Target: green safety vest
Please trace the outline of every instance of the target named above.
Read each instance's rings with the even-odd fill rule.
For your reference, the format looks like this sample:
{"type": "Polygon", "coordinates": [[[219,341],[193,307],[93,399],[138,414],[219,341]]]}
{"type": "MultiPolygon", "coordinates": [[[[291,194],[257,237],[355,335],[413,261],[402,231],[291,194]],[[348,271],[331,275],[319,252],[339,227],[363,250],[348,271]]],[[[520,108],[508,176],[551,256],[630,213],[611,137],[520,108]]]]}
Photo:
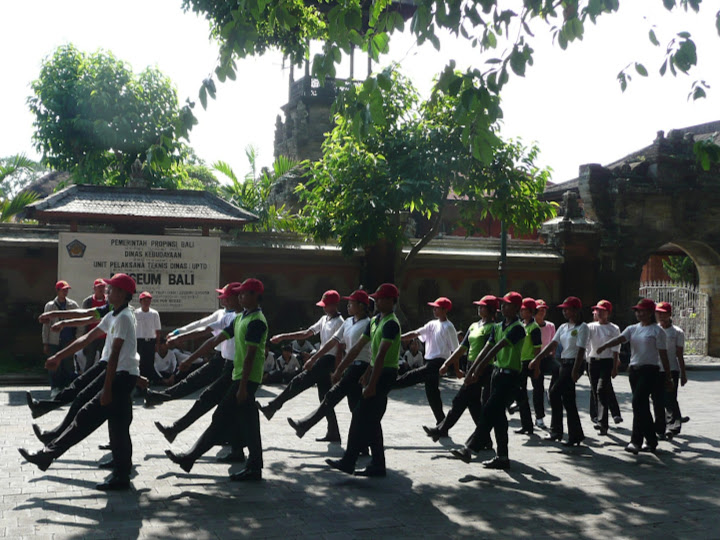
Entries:
{"type": "Polygon", "coordinates": [[[234,321],[234,330],[235,350],[234,367],[231,380],[236,381],[242,378],[246,354],[249,345],[257,345],[250,375],[247,380],[254,382],[262,383],[263,370],[265,355],[265,344],[267,341],[268,328],[266,318],[261,310],[257,310],[250,313],[237,316],[234,321]],[[258,343],[248,343],[245,338],[249,324],[256,320],[260,320],[264,322],[266,327],[265,331],[258,343]]]}
{"type": "Polygon", "coordinates": [[[521,361],[529,361],[534,359],[535,355],[535,350],[536,346],[533,345],[531,335],[534,329],[540,329],[539,325],[533,320],[532,322],[525,327],[526,337],[523,341],[523,345],[521,355],[521,361]]]}
{"type": "MultiPolygon", "coordinates": [[[[371,320],[371,366],[375,366],[375,360],[382,341],[383,328],[386,323],[390,321],[395,321],[400,326],[399,321],[393,311],[380,319],[376,317],[371,320]]],[[[393,368],[397,369],[399,360],[401,345],[401,332],[398,332],[385,356],[384,363],[384,368],[393,368]]]]}
{"type": "Polygon", "coordinates": [[[493,327],[493,323],[483,323],[481,320],[471,325],[468,331],[468,341],[469,345],[468,354],[468,360],[469,364],[472,364],[485,346],[492,332],[493,327]]]}
{"type": "MultiPolygon", "coordinates": [[[[509,343],[498,352],[495,358],[494,365],[499,368],[504,369],[510,369],[519,372],[521,371],[521,353],[525,340],[523,339],[513,345],[509,343]]],[[[503,322],[495,323],[495,344],[499,343],[505,340],[510,331],[517,326],[524,329],[519,319],[509,325],[503,330],[503,322]]]]}

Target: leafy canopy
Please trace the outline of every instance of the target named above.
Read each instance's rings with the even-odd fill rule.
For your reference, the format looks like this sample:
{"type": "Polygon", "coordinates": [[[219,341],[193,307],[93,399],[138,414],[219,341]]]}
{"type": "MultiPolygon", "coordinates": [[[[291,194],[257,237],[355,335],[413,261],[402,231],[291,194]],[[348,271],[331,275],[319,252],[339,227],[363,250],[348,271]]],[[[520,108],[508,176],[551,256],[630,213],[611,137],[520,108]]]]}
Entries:
{"type": "MultiPolygon", "coordinates": [[[[404,242],[404,223],[411,212],[418,212],[433,222],[431,234],[435,233],[451,191],[461,199],[461,224],[473,232],[478,221],[489,215],[506,222],[521,232],[531,231],[555,213],[551,204],[537,200],[545,187],[550,172],[534,166],[537,148],[528,149],[518,142],[503,142],[492,132],[494,148],[487,165],[476,159],[463,140],[468,126],[461,123],[456,113],[463,92],[452,94],[437,90],[429,100],[421,102],[412,84],[394,69],[388,68],[378,75],[378,88],[382,95],[384,123],[360,138],[354,133],[357,100],[345,101],[344,109],[335,118],[336,125],[324,142],[322,160],[310,165],[308,181],[297,187],[304,204],[301,215],[303,229],[319,241],[337,239],[346,255],[356,248],[368,248],[381,239],[398,246],[404,242]]],[[[360,84],[354,91],[362,92],[365,86],[360,84]]]]}
{"type": "MultiPolygon", "coordinates": [[[[502,114],[500,107],[491,103],[491,98],[498,96],[511,75],[523,76],[535,57],[532,43],[535,38],[532,28],[535,23],[548,25],[553,39],[563,50],[573,41],[582,39],[589,24],[618,11],[620,0],[478,0],[471,2],[456,0],[404,0],[394,3],[389,0],[333,0],[184,0],[183,8],[205,16],[211,25],[211,34],[220,44],[219,63],[215,73],[219,81],[236,77],[234,59],[260,54],[270,48],[278,49],[295,63],[310,56],[309,46],[312,40],[323,42],[322,52],[312,57],[312,74],[322,80],[336,75],[336,67],[353,48],[359,48],[376,61],[389,51],[391,36],[408,28],[418,44],[429,42],[439,51],[441,31],[447,31],[466,40],[469,47],[477,51],[480,65],[458,74],[451,60],[437,80],[436,87],[460,99],[455,102],[455,116],[465,127],[462,137],[476,158],[488,164],[492,158],[491,148],[500,142],[493,135],[493,126],[502,114]]],[[[648,35],[649,41],[660,49],[660,73],[687,73],[698,63],[696,46],[689,32],[675,31],[663,50],[656,31],[652,28],[648,35]]],[[[364,134],[386,123],[378,75],[366,79],[361,90],[352,96],[357,100],[357,109],[349,120],[357,134],[364,134]]],[[[618,81],[624,90],[633,75],[646,76],[649,70],[642,64],[632,63],[618,74],[618,81]]],[[[698,11],[702,0],[657,0],[668,10],[679,9],[698,11]]],[[[203,82],[199,97],[205,107],[208,95],[215,97],[215,83],[211,77],[203,82]]],[[[692,99],[703,98],[707,87],[703,81],[695,81],[691,91],[692,99]]],[[[717,26],[720,33],[720,11],[717,16],[717,26]]]]}
{"type": "Polygon", "coordinates": [[[29,184],[42,169],[41,165],[21,154],[0,158],[0,222],[7,222],[38,198],[34,192],[20,191],[29,184]]]}
{"type": "Polygon", "coordinates": [[[183,172],[177,170],[182,160],[183,147],[179,141],[196,122],[188,106],[179,108],[176,90],[171,81],[155,68],[148,68],[137,75],[124,63],[108,52],[83,53],[70,44],[60,47],[43,62],[38,80],[32,83],[33,95],[27,100],[35,119],[34,143],[37,150],[43,154],[43,162],[52,169],[70,171],[78,182],[124,185],[129,178],[132,164],[137,160],[145,164],[144,173],[153,185],[176,184],[164,178],[177,176],[182,180],[183,172]]]}

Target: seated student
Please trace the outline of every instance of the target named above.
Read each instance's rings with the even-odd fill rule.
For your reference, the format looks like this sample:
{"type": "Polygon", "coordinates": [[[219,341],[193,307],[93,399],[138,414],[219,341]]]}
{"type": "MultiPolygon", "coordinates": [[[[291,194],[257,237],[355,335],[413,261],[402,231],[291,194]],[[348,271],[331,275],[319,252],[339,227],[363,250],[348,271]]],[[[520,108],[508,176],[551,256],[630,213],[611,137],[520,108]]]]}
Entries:
{"type": "Polygon", "coordinates": [[[274,369],[264,375],[263,380],[264,384],[272,384],[287,383],[302,369],[296,355],[293,352],[291,345],[283,345],[281,352],[281,356],[274,361],[274,369]]]}
{"type": "Polygon", "coordinates": [[[304,339],[296,339],[298,340],[293,340],[291,344],[292,348],[292,352],[298,356],[300,361],[301,365],[310,358],[310,357],[316,350],[313,344],[308,341],[304,339]]]}
{"type": "Polygon", "coordinates": [[[419,339],[415,338],[409,343],[408,350],[403,354],[399,364],[399,375],[412,369],[423,366],[424,360],[423,354],[420,348],[419,339]]]}
{"type": "Polygon", "coordinates": [[[158,382],[165,386],[175,385],[174,376],[178,366],[178,361],[175,352],[168,348],[166,338],[162,337],[159,342],[158,349],[155,353],[154,358],[154,368],[158,378],[158,382]]]}

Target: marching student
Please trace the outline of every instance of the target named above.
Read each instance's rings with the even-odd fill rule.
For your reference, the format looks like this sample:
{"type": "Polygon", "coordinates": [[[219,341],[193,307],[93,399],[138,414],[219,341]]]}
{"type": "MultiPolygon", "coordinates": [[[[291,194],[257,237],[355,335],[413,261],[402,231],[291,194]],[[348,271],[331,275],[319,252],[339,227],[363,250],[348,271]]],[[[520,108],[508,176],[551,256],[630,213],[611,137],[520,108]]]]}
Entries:
{"type": "MultiPolygon", "coordinates": [[[[545,430],[544,416],[545,418],[545,394],[544,381],[545,375],[552,374],[552,363],[553,359],[546,357],[541,364],[538,376],[532,378],[533,386],[533,406],[536,416],[535,426],[545,430]]],[[[536,299],[536,309],[535,320],[541,331],[542,348],[546,346],[552,341],[557,329],[552,321],[545,321],[548,307],[546,302],[541,299],[536,299]]]]}
{"type": "Polygon", "coordinates": [[[151,293],[144,291],[139,294],[139,300],[141,307],[136,309],[134,313],[137,323],[137,347],[140,358],[140,373],[152,383],[157,382],[158,378],[154,368],[154,360],[160,339],[161,323],[159,313],[154,309],[150,307],[153,298],[151,293]]]}
{"type": "Polygon", "coordinates": [[[358,289],[349,296],[342,298],[348,301],[348,317],[330,340],[317,351],[311,359],[320,357],[336,344],[332,342],[340,343],[347,352],[342,361],[333,373],[331,378],[334,385],[326,394],[318,408],[304,418],[298,421],[288,418],[288,422],[300,438],[326,415],[328,410],[333,409],[346,395],[350,412],[354,410],[361,398],[362,390],[360,379],[369,370],[371,359],[370,347],[366,346],[358,349],[351,356],[350,352],[364,334],[369,320],[370,299],[366,291],[358,289]]]}
{"type": "MultiPolygon", "coordinates": [[[[76,336],[76,328],[72,327],[63,328],[60,332],[51,332],[50,326],[55,321],[51,319],[43,324],[42,331],[43,353],[48,356],[56,353],[73,342],[76,336]]],[[[71,356],[49,370],[51,391],[51,397],[55,397],[57,393],[72,382],[76,375],[72,356],[71,356]]],[[[67,281],[61,280],[55,283],[56,297],[45,305],[44,312],[56,311],[75,310],[79,308],[78,304],[67,296],[71,288],[67,281]]]]}
{"type": "Polygon", "coordinates": [[[659,302],[656,306],[656,319],[658,323],[665,332],[668,358],[673,384],[673,388],[665,393],[665,415],[656,405],[655,410],[656,432],[660,434],[666,426],[665,438],[670,439],[681,432],[682,416],[677,398],[679,384],[685,386],[687,379],[684,357],[685,334],[682,329],[672,323],[672,305],[668,302],[659,302]],[[666,422],[658,421],[659,418],[663,418],[666,422]]]}
{"type": "MultiPolygon", "coordinates": [[[[533,425],[527,392],[527,381],[530,376],[528,368],[530,362],[542,348],[542,334],[539,325],[535,322],[536,302],[533,298],[528,297],[523,299],[520,311],[520,317],[526,332],[526,336],[521,353],[522,370],[521,370],[519,391],[517,402],[520,414],[521,426],[515,433],[528,435],[533,433],[533,425]]],[[[532,376],[534,395],[536,383],[539,379],[539,376],[532,376]]]]}
{"type": "MultiPolygon", "coordinates": [[[[294,377],[280,394],[260,409],[268,420],[287,402],[312,386],[317,385],[319,401],[321,402],[332,385],[331,380],[331,375],[335,368],[336,360],[339,353],[339,344],[333,340],[333,346],[321,357],[312,356],[303,366],[303,370],[294,377]]],[[[321,349],[342,325],[344,320],[338,311],[340,296],[336,290],[328,290],[323,295],[320,301],[315,304],[323,309],[326,314],[308,329],[273,336],[270,341],[276,345],[284,341],[307,339],[316,334],[320,336],[320,345],[321,349]]],[[[340,442],[340,434],[334,410],[330,408],[326,415],[328,425],[326,435],[315,440],[319,442],[340,442]]]]}
{"type": "Polygon", "coordinates": [[[484,372],[490,363],[494,359],[491,380],[490,395],[487,402],[483,407],[477,427],[462,449],[450,451],[454,456],[469,464],[472,459],[472,453],[479,445],[478,441],[488,440],[490,431],[494,432],[497,448],[495,457],[482,463],[486,469],[510,469],[508,446],[508,423],[505,410],[517,398],[521,368],[521,354],[526,334],[525,330],[518,316],[522,303],[522,295],[513,291],[506,294],[500,299],[504,320],[493,325],[492,332],[482,351],[473,362],[466,376],[466,384],[474,384],[484,372]]]}
{"type": "MultiPolygon", "coordinates": [[[[440,369],[440,374],[444,375],[452,366],[458,378],[465,376],[459,365],[460,358],[467,353],[469,365],[477,358],[485,346],[493,330],[495,318],[499,305],[499,299],[492,295],[486,295],[481,300],[473,302],[478,308],[478,314],[481,319],[471,325],[462,342],[440,369]]],[[[455,425],[462,415],[468,408],[476,426],[479,424],[483,403],[483,393],[486,401],[489,396],[489,389],[491,370],[485,370],[480,378],[475,382],[471,384],[466,380],[453,399],[451,407],[444,419],[433,427],[423,426],[424,432],[435,441],[443,437],[447,437],[450,429],[455,425]]],[[[492,442],[488,434],[487,440],[479,440],[479,447],[469,449],[475,451],[492,448],[492,442]]]]}
{"type": "Polygon", "coordinates": [[[629,377],[632,393],[633,422],[631,440],[625,448],[627,452],[636,454],[640,451],[656,452],[658,440],[649,403],[650,397],[657,387],[661,363],[664,369],[663,381],[668,389],[673,388],[667,352],[666,334],[655,320],[655,302],[650,299],[643,299],[633,307],[638,323],[626,327],[619,336],[610,340],[598,348],[598,353],[626,342],[630,342],[631,354],[629,369],[629,377]]]}
{"type": "Polygon", "coordinates": [[[264,285],[259,279],[247,278],[237,289],[243,310],[228,327],[205,343],[187,359],[195,355],[200,356],[226,340],[235,340],[234,368],[232,374],[232,382],[213,414],[211,423],[188,453],[176,453],[166,449],[166,455],[186,472],[190,472],[196,460],[216,444],[223,444],[229,438],[233,440],[241,440],[248,446],[248,455],[246,467],[241,471],[230,476],[232,481],[258,481],[262,479],[263,458],[259,416],[255,395],[261,383],[263,373],[264,355],[264,346],[267,341],[268,325],[260,305],[264,291],[264,285]]]}
{"type": "MultiPolygon", "coordinates": [[[[97,278],[93,284],[93,293],[85,298],[81,304],[82,308],[87,309],[98,308],[107,304],[106,285],[102,278],[97,278]]],[[[104,345],[104,338],[100,338],[91,342],[83,351],[86,361],[82,371],[89,369],[95,363],[97,355],[102,353],[104,345]]],[[[84,333],[91,331],[97,324],[96,322],[90,324],[85,328],[84,333]]]]}
{"type": "Polygon", "coordinates": [[[57,365],[62,359],[68,357],[105,333],[107,337],[103,357],[107,351],[108,363],[102,389],[80,409],[69,427],[37,453],[32,454],[20,447],[19,452],[28,461],[36,465],[42,470],[47,470],[51,463],[98,428],[107,420],[110,437],[110,446],[113,456],[113,474],[109,479],[95,487],[101,490],[121,490],[129,488],[132,456],[132,445],[129,430],[132,419],[132,394],[139,372],[134,316],[128,305],[136,288],[135,281],[130,276],[120,273],[105,281],[110,286],[109,301],[116,309],[104,316],[99,325],[47,360],[49,366],[57,365]]]}
{"type": "Polygon", "coordinates": [[[575,385],[580,375],[585,356],[589,334],[588,325],[582,321],[581,314],[582,304],[579,298],[571,296],[557,307],[562,308],[563,315],[568,322],[562,324],[555,335],[552,342],[536,355],[535,359],[530,363],[529,368],[537,373],[540,368],[542,358],[553,353],[558,345],[562,346],[560,370],[556,381],[551,385],[550,396],[552,417],[550,432],[546,435],[545,440],[562,440],[563,430],[563,406],[567,413],[568,431],[568,440],[562,444],[566,446],[578,446],[585,438],[580,421],[576,400],[575,385]]]}
{"type": "Polygon", "coordinates": [[[407,342],[418,337],[425,345],[425,361],[424,366],[407,371],[396,380],[394,388],[405,388],[423,382],[428,403],[435,417],[436,423],[441,422],[445,416],[439,386],[440,368],[444,363],[459,346],[456,330],[452,322],[448,320],[447,315],[452,308],[452,301],[445,297],[441,297],[433,302],[427,302],[433,309],[434,320],[430,321],[420,328],[402,335],[402,340],[407,342]]]}
{"type": "Polygon", "coordinates": [[[362,390],[362,397],[353,410],[346,451],[340,460],[326,459],[326,463],[333,468],[351,475],[370,477],[379,477],[386,476],[386,466],[383,437],[381,422],[387,407],[387,397],[397,377],[397,371],[401,347],[401,333],[400,324],[394,312],[399,296],[399,291],[395,285],[390,283],[382,283],[371,297],[375,300],[376,308],[379,313],[366,325],[363,335],[347,354],[354,359],[369,341],[371,349],[370,373],[362,390]],[[355,466],[360,453],[369,446],[372,458],[370,464],[364,469],[355,471],[355,466]]]}
{"type": "MultiPolygon", "coordinates": [[[[612,303],[606,300],[600,300],[592,309],[595,321],[588,325],[589,332],[588,349],[588,368],[591,387],[591,402],[590,413],[600,435],[607,435],[609,412],[613,407],[612,402],[614,395],[612,381],[617,375],[620,362],[619,356],[620,346],[613,347],[612,350],[606,350],[602,353],[597,352],[598,348],[603,344],[620,335],[619,326],[609,322],[609,316],[613,308],[612,303]]],[[[615,418],[619,417],[619,407],[615,398],[615,406],[618,410],[613,413],[615,418]]]]}

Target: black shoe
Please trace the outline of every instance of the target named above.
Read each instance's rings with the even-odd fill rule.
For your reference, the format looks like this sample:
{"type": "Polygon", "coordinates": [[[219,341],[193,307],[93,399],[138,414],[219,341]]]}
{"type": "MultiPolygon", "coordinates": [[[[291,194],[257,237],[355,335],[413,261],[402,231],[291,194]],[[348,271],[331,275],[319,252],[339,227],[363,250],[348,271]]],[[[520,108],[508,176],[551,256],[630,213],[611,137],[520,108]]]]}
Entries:
{"type": "Polygon", "coordinates": [[[185,472],[189,473],[194,465],[194,461],[190,460],[187,455],[183,454],[176,454],[169,449],[164,451],[169,459],[180,466],[185,472]]]}
{"type": "Polygon", "coordinates": [[[108,442],[108,444],[104,444],[98,445],[98,449],[100,450],[107,451],[111,450],[111,446],[108,442]]]}
{"type": "Polygon", "coordinates": [[[258,408],[263,414],[269,422],[273,417],[274,415],[277,411],[274,407],[269,404],[262,406],[258,403],[258,408]]]}
{"type": "Polygon", "coordinates": [[[468,464],[472,461],[473,457],[471,451],[466,447],[459,449],[455,449],[451,450],[451,454],[458,459],[459,459],[468,464]]]}
{"type": "Polygon", "coordinates": [[[31,415],[33,419],[35,419],[41,416],[47,412],[42,410],[37,406],[39,406],[39,402],[33,398],[30,391],[25,392],[27,403],[31,411],[31,415]]]}
{"type": "Polygon", "coordinates": [[[631,442],[626,445],[625,450],[625,451],[633,454],[636,455],[640,452],[639,451],[638,447],[633,443],[631,442]]]}
{"type": "Polygon", "coordinates": [[[47,434],[41,430],[37,424],[33,423],[32,428],[35,435],[38,439],[41,442],[45,445],[52,441],[53,437],[47,434]]]}
{"type": "Polygon", "coordinates": [[[567,441],[563,442],[563,446],[567,447],[580,446],[580,444],[584,441],[585,437],[584,435],[577,438],[572,438],[567,441]]]}
{"type": "Polygon", "coordinates": [[[640,451],[642,452],[655,453],[657,450],[657,444],[653,445],[650,445],[646,443],[641,447],[640,451]]]}
{"type": "Polygon", "coordinates": [[[301,423],[297,422],[291,418],[289,417],[288,416],[287,420],[290,425],[295,431],[296,434],[298,438],[302,438],[305,434],[308,430],[301,427],[301,423]]]}
{"type": "Polygon", "coordinates": [[[343,462],[342,459],[338,460],[328,459],[325,460],[328,465],[333,468],[337,470],[345,473],[353,476],[354,470],[354,466],[351,466],[343,462]]]}
{"type": "Polygon", "coordinates": [[[113,459],[109,459],[109,460],[101,462],[98,463],[98,468],[103,469],[112,469],[116,466],[113,459]]]}
{"type": "Polygon", "coordinates": [[[602,430],[602,426],[598,423],[594,423],[593,426],[594,429],[598,431],[600,431],[602,430]]]}
{"type": "Polygon", "coordinates": [[[433,442],[437,442],[441,436],[441,432],[435,427],[431,427],[425,426],[423,425],[422,427],[427,436],[431,438],[433,442]]]}
{"type": "Polygon", "coordinates": [[[320,438],[315,438],[316,442],[341,443],[341,439],[339,434],[335,435],[327,434],[325,436],[320,438]]]}
{"type": "Polygon", "coordinates": [[[365,469],[355,471],[354,474],[355,476],[364,477],[385,477],[387,474],[385,466],[376,465],[371,463],[365,469]]]}
{"type": "Polygon", "coordinates": [[[510,468],[510,463],[508,457],[501,457],[497,456],[492,459],[487,461],[482,462],[483,467],[489,469],[495,469],[506,470],[510,468]]]}
{"type": "Polygon", "coordinates": [[[252,469],[246,468],[241,471],[230,475],[230,480],[233,481],[243,482],[246,481],[258,481],[262,480],[262,469],[252,469]]]}
{"type": "Polygon", "coordinates": [[[526,428],[522,427],[513,431],[515,432],[513,433],[519,434],[523,434],[532,435],[533,433],[533,429],[531,428],[526,428]]]}
{"type": "Polygon", "coordinates": [[[681,418],[681,423],[686,423],[690,421],[690,417],[689,416],[685,416],[681,418]]]}
{"type": "Polygon", "coordinates": [[[35,465],[42,471],[46,471],[49,467],[52,462],[52,458],[48,455],[41,451],[34,454],[32,454],[23,448],[18,449],[19,452],[25,460],[35,465]]]}
{"type": "Polygon", "coordinates": [[[511,415],[512,415],[518,411],[519,411],[519,406],[516,404],[514,404],[507,408],[507,412],[511,415]]]}
{"type": "Polygon", "coordinates": [[[600,427],[598,431],[598,435],[601,436],[607,436],[608,434],[608,429],[609,428],[605,427],[606,428],[600,427]]]}
{"type": "Polygon", "coordinates": [[[595,425],[599,425],[598,418],[593,417],[592,419],[591,417],[591,422],[595,425]]]}
{"type": "Polygon", "coordinates": [[[169,396],[166,394],[148,389],[146,395],[145,393],[144,406],[146,408],[161,404],[169,400],[169,396]]]}
{"type": "Polygon", "coordinates": [[[228,464],[235,463],[243,463],[247,460],[243,450],[241,450],[237,452],[232,451],[225,455],[220,457],[217,457],[216,460],[219,463],[224,463],[228,464]]]}
{"type": "Polygon", "coordinates": [[[102,483],[96,485],[95,488],[101,491],[121,491],[130,489],[130,482],[129,478],[123,477],[118,477],[113,475],[109,479],[102,483]]]}
{"type": "Polygon", "coordinates": [[[163,426],[160,422],[156,421],[154,424],[157,429],[161,432],[166,440],[171,444],[175,439],[178,433],[171,427],[163,426]]]}
{"type": "Polygon", "coordinates": [[[548,441],[560,441],[562,440],[562,436],[561,434],[547,433],[547,434],[543,436],[543,440],[548,441]]]}
{"type": "Polygon", "coordinates": [[[623,420],[622,416],[618,415],[613,417],[613,420],[615,424],[619,424],[623,422],[623,420]]]}

